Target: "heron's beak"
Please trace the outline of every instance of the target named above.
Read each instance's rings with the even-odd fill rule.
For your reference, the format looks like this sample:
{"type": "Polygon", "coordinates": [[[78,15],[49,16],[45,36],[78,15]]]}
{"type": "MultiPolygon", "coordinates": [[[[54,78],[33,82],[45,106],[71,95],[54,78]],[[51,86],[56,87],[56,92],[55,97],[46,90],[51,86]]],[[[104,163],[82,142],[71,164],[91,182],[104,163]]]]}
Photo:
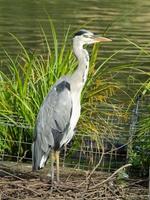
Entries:
{"type": "Polygon", "coordinates": [[[93,39],[94,43],[103,42],[109,42],[113,40],[110,39],[105,37],[95,36],[97,35],[93,36],[93,39]]]}

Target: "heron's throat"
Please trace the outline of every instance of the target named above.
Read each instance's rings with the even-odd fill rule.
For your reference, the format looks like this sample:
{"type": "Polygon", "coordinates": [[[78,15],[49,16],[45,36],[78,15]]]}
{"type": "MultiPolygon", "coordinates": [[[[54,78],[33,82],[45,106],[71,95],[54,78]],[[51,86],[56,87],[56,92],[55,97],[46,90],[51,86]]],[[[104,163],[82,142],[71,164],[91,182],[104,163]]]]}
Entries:
{"type": "Polygon", "coordinates": [[[88,72],[89,68],[89,55],[86,49],[84,49],[82,44],[77,44],[79,45],[74,44],[73,47],[74,53],[76,57],[78,60],[78,66],[75,72],[74,71],[74,75],[78,81],[79,82],[83,84],[81,85],[84,85],[87,79],[88,72]]]}

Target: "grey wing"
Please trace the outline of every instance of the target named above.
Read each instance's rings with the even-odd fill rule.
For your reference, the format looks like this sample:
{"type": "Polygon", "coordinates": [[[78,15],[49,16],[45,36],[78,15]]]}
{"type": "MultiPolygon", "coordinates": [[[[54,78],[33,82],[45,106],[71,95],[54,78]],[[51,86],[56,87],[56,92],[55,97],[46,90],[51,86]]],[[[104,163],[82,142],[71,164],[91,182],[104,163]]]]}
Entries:
{"type": "Polygon", "coordinates": [[[38,114],[35,130],[35,140],[33,144],[33,164],[35,169],[39,168],[41,159],[43,155],[47,155],[44,157],[47,157],[51,148],[55,149],[59,149],[61,140],[68,130],[71,116],[72,112],[72,101],[70,89],[70,85],[66,80],[62,80],[52,88],[42,105],[38,114]]]}

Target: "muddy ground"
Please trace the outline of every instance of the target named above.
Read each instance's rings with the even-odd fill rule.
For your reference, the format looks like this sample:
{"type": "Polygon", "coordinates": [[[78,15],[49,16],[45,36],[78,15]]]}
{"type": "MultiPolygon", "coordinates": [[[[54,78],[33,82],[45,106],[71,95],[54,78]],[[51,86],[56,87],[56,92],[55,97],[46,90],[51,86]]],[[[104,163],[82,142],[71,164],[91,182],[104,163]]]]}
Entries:
{"type": "Polygon", "coordinates": [[[35,173],[31,172],[31,166],[22,164],[13,164],[9,165],[5,164],[0,164],[0,200],[36,200],[71,200],[89,200],[93,200],[97,199],[102,200],[148,200],[148,180],[137,179],[133,179],[129,178],[126,180],[118,179],[118,175],[114,175],[112,178],[110,173],[102,172],[95,172],[91,174],[93,175],[89,177],[90,171],[85,171],[73,168],[61,168],[60,179],[60,183],[55,183],[52,185],[50,180],[46,177],[46,168],[44,171],[40,171],[40,173],[35,173]]]}

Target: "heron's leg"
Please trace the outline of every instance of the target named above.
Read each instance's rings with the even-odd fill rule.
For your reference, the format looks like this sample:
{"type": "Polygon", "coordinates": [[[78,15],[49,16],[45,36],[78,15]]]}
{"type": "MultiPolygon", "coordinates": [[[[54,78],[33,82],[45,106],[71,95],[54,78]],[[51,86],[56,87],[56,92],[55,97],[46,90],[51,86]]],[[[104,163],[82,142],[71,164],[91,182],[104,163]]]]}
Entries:
{"type": "Polygon", "coordinates": [[[55,156],[55,152],[53,151],[51,151],[51,179],[53,184],[54,178],[54,168],[55,156]]]}
{"type": "Polygon", "coordinates": [[[56,151],[56,177],[58,183],[59,181],[59,157],[60,151],[56,151]]]}

